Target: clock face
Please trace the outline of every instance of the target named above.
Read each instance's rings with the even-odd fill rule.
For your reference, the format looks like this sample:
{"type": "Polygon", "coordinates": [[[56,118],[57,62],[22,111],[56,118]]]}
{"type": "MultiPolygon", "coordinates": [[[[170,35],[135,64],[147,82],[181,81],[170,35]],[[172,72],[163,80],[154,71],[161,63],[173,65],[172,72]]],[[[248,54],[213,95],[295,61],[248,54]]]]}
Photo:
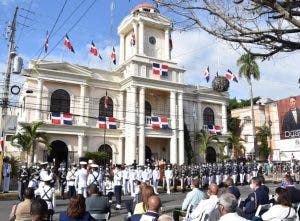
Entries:
{"type": "Polygon", "coordinates": [[[150,44],[155,45],[156,43],[156,38],[152,36],[148,38],[150,39],[149,40],[150,44]]]}

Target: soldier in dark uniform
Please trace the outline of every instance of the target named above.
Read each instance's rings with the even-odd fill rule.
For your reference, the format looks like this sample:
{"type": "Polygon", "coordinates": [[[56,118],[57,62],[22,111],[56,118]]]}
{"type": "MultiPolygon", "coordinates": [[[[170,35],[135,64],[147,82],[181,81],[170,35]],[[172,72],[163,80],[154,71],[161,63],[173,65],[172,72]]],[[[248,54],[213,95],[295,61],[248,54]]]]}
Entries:
{"type": "Polygon", "coordinates": [[[24,192],[28,185],[30,176],[29,171],[26,165],[22,165],[20,170],[18,172],[18,196],[21,201],[25,200],[24,199],[24,192]]]}
{"type": "Polygon", "coordinates": [[[181,191],[184,192],[186,191],[186,169],[184,165],[181,166],[180,175],[180,179],[181,191]]]}
{"type": "Polygon", "coordinates": [[[64,193],[67,182],[66,178],[67,176],[67,172],[64,166],[64,165],[59,169],[58,173],[59,187],[61,195],[61,198],[64,199],[64,193]]]}
{"type": "Polygon", "coordinates": [[[232,168],[232,178],[235,186],[237,184],[237,180],[239,172],[239,168],[236,162],[234,162],[232,168]]]}
{"type": "Polygon", "coordinates": [[[179,169],[178,171],[178,166],[176,166],[178,165],[174,166],[173,173],[173,191],[176,192],[177,192],[177,188],[178,180],[180,176],[179,169]]]}
{"type": "Polygon", "coordinates": [[[241,162],[239,166],[239,171],[240,185],[244,185],[245,175],[245,167],[243,162],[241,162]]]}

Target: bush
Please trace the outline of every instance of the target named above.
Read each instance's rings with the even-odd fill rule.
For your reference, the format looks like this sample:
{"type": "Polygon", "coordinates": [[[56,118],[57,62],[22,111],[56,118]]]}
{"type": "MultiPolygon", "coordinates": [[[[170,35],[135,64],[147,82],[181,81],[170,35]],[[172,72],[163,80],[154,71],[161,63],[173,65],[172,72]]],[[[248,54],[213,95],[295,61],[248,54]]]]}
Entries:
{"type": "Polygon", "coordinates": [[[96,164],[100,165],[104,165],[108,162],[110,158],[109,154],[103,151],[98,151],[96,152],[86,152],[84,158],[89,159],[87,160],[92,159],[96,164]]]}

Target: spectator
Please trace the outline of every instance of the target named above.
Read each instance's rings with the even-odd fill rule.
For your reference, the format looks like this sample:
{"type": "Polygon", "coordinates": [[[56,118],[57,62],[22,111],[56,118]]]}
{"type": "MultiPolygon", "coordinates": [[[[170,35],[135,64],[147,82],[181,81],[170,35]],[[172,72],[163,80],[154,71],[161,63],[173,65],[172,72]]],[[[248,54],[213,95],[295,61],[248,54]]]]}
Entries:
{"type": "Polygon", "coordinates": [[[220,196],[220,197],[218,205],[218,208],[221,215],[221,219],[220,217],[219,221],[246,221],[246,219],[238,215],[236,211],[237,207],[237,201],[236,196],[230,193],[225,193],[220,196]]]}
{"type": "Polygon", "coordinates": [[[292,205],[289,194],[287,190],[281,187],[277,187],[275,191],[275,197],[274,197],[277,204],[273,206],[261,216],[262,220],[268,221],[272,221],[281,220],[288,218],[294,218],[296,217],[296,213],[292,205]]]}
{"type": "Polygon", "coordinates": [[[174,220],[171,216],[164,214],[160,216],[159,215],[158,221],[174,221],[174,220]]]}
{"type": "Polygon", "coordinates": [[[192,205],[192,207],[196,207],[205,196],[205,195],[199,188],[199,180],[197,179],[193,179],[191,183],[191,187],[192,191],[187,194],[183,202],[181,210],[179,209],[174,209],[173,214],[174,221],[175,220],[179,220],[179,216],[184,216],[186,215],[186,211],[189,205],[192,205]]]}
{"type": "Polygon", "coordinates": [[[149,220],[153,221],[157,221],[159,216],[158,212],[161,207],[161,201],[159,197],[155,195],[149,197],[147,202],[148,206],[147,210],[145,214],[135,214],[131,216],[131,221],[149,220]]]}
{"type": "Polygon", "coordinates": [[[89,188],[90,194],[90,195],[86,200],[86,210],[92,214],[103,214],[110,213],[110,205],[107,198],[101,195],[103,194],[99,193],[99,190],[96,184],[91,184],[89,188]]]}
{"type": "Polygon", "coordinates": [[[258,176],[258,178],[261,182],[261,186],[262,190],[264,190],[266,193],[267,194],[269,195],[269,189],[265,184],[265,179],[263,175],[259,175],[261,176],[258,176]]]}
{"type": "Polygon", "coordinates": [[[282,184],[281,185],[286,188],[290,197],[291,201],[291,203],[300,203],[300,190],[296,188],[293,184],[293,180],[291,176],[289,175],[285,175],[283,178],[282,184]]]}
{"type": "Polygon", "coordinates": [[[146,211],[148,207],[148,198],[153,195],[155,195],[154,190],[152,186],[144,186],[141,190],[141,202],[136,204],[134,211],[134,214],[144,214],[146,211]]]}
{"type": "Polygon", "coordinates": [[[10,221],[15,215],[15,221],[18,221],[31,219],[31,217],[30,210],[32,201],[34,197],[34,190],[31,188],[26,188],[24,192],[24,201],[17,204],[12,207],[12,210],[9,219],[10,221]]]}
{"type": "Polygon", "coordinates": [[[201,200],[197,207],[194,209],[190,216],[191,219],[192,217],[192,220],[199,220],[200,217],[204,214],[208,214],[209,216],[207,220],[209,221],[210,220],[214,221],[219,219],[220,215],[218,209],[217,204],[219,200],[217,195],[218,193],[218,185],[213,183],[209,185],[208,190],[209,199],[203,200],[201,200]]]}
{"type": "Polygon", "coordinates": [[[73,221],[77,220],[84,221],[94,221],[95,219],[91,216],[89,212],[86,211],[85,198],[81,195],[77,195],[79,196],[72,196],[74,197],[70,198],[70,201],[67,207],[67,211],[65,212],[61,212],[59,216],[59,220],[62,221],[73,221]]]}
{"type": "Polygon", "coordinates": [[[241,203],[241,207],[243,207],[244,214],[243,215],[246,219],[250,219],[250,220],[254,217],[256,210],[259,205],[268,204],[269,200],[269,197],[265,190],[262,188],[261,187],[261,182],[257,177],[253,177],[250,182],[250,187],[253,192],[249,194],[245,201],[241,203]]]}
{"type": "Polygon", "coordinates": [[[47,220],[48,212],[48,206],[45,200],[44,200],[40,198],[33,200],[31,204],[30,211],[32,221],[43,221],[47,220]]]}
{"type": "Polygon", "coordinates": [[[235,196],[237,200],[239,199],[241,194],[240,193],[239,189],[234,185],[233,180],[232,178],[228,178],[224,181],[224,185],[226,189],[225,191],[226,191],[233,194],[235,196]]]}

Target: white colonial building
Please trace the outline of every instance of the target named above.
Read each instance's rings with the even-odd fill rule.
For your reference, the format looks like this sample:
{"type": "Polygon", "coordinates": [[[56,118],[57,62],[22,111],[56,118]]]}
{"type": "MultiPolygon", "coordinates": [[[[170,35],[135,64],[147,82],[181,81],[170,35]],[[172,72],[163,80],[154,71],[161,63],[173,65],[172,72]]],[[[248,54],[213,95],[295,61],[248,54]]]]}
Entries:
{"type": "MultiPolygon", "coordinates": [[[[228,93],[218,93],[209,88],[184,84],[184,70],[171,60],[171,54],[169,38],[172,26],[171,20],[161,15],[153,6],[146,4],[141,4],[134,9],[121,23],[118,28],[118,33],[120,37],[120,48],[119,61],[115,70],[111,71],[90,68],[65,62],[47,61],[43,60],[32,61],[24,72],[27,76],[20,99],[22,106],[19,116],[18,122],[34,122],[42,120],[46,123],[41,129],[49,134],[52,149],[49,156],[41,145],[37,151],[34,159],[39,160],[53,159],[77,161],[87,151],[107,151],[111,156],[113,162],[131,164],[135,159],[138,164],[144,164],[146,158],[160,159],[164,158],[169,162],[182,164],[186,161],[184,145],[184,123],[186,124],[196,153],[198,144],[195,140],[195,132],[199,132],[202,128],[207,129],[207,124],[221,125],[223,134],[227,133],[226,107],[228,100],[228,93]],[[51,113],[55,112],[66,113],[72,113],[72,125],[52,124],[51,113]],[[117,121],[117,129],[103,129],[98,126],[98,116],[114,117],[117,121]],[[153,116],[167,118],[168,129],[153,129],[153,116]],[[160,69],[160,73],[167,69],[168,75],[153,74],[153,67],[154,63],[168,68],[160,69]],[[135,32],[135,45],[132,45],[132,32],[135,32]],[[27,90],[33,90],[33,93],[26,93],[27,90]]],[[[207,151],[207,159],[215,162],[218,150],[211,147],[207,151]]]]}

